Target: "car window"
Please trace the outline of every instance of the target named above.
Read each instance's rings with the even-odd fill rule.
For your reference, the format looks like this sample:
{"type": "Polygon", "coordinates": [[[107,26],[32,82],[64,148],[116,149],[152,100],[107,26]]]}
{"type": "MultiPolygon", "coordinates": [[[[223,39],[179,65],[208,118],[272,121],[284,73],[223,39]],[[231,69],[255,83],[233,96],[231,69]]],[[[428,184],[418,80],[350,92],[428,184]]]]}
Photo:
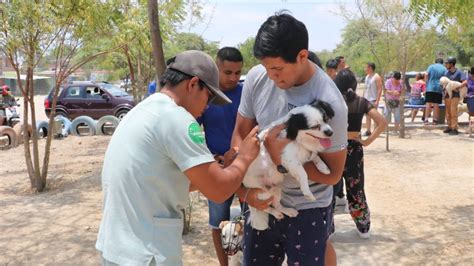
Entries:
{"type": "Polygon", "coordinates": [[[81,98],[80,87],[74,86],[72,86],[67,89],[66,98],[72,98],[74,99],[81,98]]]}
{"type": "Polygon", "coordinates": [[[104,93],[100,88],[96,87],[86,87],[86,98],[89,98],[100,99],[104,93]]]}
{"type": "Polygon", "coordinates": [[[129,94],[124,91],[120,88],[111,84],[108,84],[104,83],[103,85],[102,83],[102,88],[103,88],[109,92],[112,96],[116,97],[129,96],[129,94]]]}

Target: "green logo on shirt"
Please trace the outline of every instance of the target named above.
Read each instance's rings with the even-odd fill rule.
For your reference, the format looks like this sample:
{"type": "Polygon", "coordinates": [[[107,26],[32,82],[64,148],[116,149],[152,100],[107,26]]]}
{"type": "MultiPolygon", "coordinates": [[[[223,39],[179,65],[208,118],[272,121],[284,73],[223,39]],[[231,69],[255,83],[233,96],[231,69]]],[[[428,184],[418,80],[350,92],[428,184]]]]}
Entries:
{"type": "Polygon", "coordinates": [[[205,140],[204,132],[202,130],[198,123],[194,122],[190,124],[188,128],[188,135],[193,142],[197,144],[204,144],[205,140]]]}

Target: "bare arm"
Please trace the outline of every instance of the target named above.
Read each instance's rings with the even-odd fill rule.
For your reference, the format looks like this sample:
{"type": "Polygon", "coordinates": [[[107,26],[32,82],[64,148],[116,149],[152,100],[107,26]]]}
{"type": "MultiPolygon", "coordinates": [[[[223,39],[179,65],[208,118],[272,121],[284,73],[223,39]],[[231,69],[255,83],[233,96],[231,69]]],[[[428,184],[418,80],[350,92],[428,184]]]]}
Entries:
{"type": "Polygon", "coordinates": [[[255,127],[249,131],[249,133],[241,143],[240,148],[242,152],[235,159],[227,168],[222,168],[217,162],[213,162],[197,165],[185,171],[184,173],[189,179],[193,187],[197,188],[199,190],[209,199],[216,202],[222,202],[229,198],[239,187],[249,166],[258,154],[259,148],[259,144],[256,135],[259,127],[255,127]]]}
{"type": "Polygon", "coordinates": [[[308,162],[303,165],[308,175],[309,179],[315,182],[324,184],[333,185],[338,183],[342,175],[344,168],[347,153],[347,149],[331,153],[320,153],[319,155],[326,164],[330,170],[330,173],[326,175],[321,173],[316,167],[313,162],[308,162]]]}
{"type": "Polygon", "coordinates": [[[375,105],[377,107],[380,101],[381,95],[382,95],[383,87],[382,81],[381,77],[377,74],[376,78],[377,94],[375,105]]]}
{"type": "Polygon", "coordinates": [[[234,128],[234,129],[231,142],[231,147],[238,147],[247,134],[251,131],[253,127],[255,127],[257,123],[256,123],[255,119],[251,119],[243,117],[240,113],[237,113],[236,124],[234,128]]]}
{"type": "Polygon", "coordinates": [[[373,119],[377,125],[375,129],[371,135],[366,139],[360,141],[363,146],[367,146],[371,144],[384,130],[388,124],[384,117],[374,108],[368,112],[369,117],[373,119]]]}

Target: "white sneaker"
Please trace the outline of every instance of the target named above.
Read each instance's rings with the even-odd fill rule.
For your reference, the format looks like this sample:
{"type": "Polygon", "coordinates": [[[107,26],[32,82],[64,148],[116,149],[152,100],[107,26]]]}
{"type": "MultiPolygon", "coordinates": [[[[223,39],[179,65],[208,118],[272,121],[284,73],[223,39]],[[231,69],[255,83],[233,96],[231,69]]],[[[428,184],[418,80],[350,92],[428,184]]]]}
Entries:
{"type": "Polygon", "coordinates": [[[336,197],[336,206],[343,206],[347,205],[347,201],[343,196],[342,198],[337,196],[336,197]]]}
{"type": "Polygon", "coordinates": [[[364,233],[363,233],[357,230],[358,234],[361,239],[369,239],[371,235],[370,232],[371,231],[364,233]]]}

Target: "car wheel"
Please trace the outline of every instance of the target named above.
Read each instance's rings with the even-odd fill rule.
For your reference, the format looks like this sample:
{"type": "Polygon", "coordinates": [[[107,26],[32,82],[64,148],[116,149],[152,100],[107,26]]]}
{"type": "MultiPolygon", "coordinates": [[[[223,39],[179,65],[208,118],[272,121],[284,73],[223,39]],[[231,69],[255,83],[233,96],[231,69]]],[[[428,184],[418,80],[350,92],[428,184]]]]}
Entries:
{"type": "Polygon", "coordinates": [[[99,135],[112,135],[115,130],[120,122],[119,118],[116,117],[111,115],[108,115],[101,118],[97,121],[96,130],[96,134],[99,135]],[[111,126],[111,130],[107,130],[108,125],[110,128],[111,126]]]}
{"type": "Polygon", "coordinates": [[[96,133],[95,129],[97,122],[90,117],[88,116],[79,116],[72,121],[71,128],[70,127],[71,134],[78,136],[81,136],[81,131],[80,133],[79,127],[83,126],[88,127],[88,135],[91,136],[95,135],[96,133]]]}
{"type": "Polygon", "coordinates": [[[121,109],[123,110],[118,111],[115,116],[119,119],[120,122],[123,118],[130,110],[126,109],[121,109]]]}
{"type": "Polygon", "coordinates": [[[16,147],[18,144],[18,140],[17,135],[14,129],[8,126],[0,126],[0,137],[3,141],[3,146],[1,147],[6,149],[16,147]]]}
{"type": "Polygon", "coordinates": [[[56,111],[55,116],[55,117],[62,116],[68,119],[69,119],[67,113],[63,111],[56,111]]]}
{"type": "Polygon", "coordinates": [[[48,133],[49,122],[47,121],[42,121],[37,124],[37,130],[38,138],[43,138],[47,137],[49,132],[48,133]]]}

